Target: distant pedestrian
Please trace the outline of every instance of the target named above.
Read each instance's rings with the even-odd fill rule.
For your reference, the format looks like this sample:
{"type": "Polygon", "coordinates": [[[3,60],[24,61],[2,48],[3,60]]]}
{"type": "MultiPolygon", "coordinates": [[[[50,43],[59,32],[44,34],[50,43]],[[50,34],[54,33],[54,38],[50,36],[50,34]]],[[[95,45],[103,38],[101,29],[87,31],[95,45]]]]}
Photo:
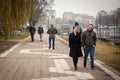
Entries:
{"type": "Polygon", "coordinates": [[[83,55],[82,56],[81,45],[82,45],[81,42],[81,34],[78,33],[78,27],[76,26],[73,27],[73,31],[74,32],[70,33],[69,38],[69,43],[70,51],[69,56],[73,58],[73,62],[75,69],[76,71],[77,69],[78,57],[82,57],[83,55]]]}
{"type": "Polygon", "coordinates": [[[43,39],[42,41],[42,35],[44,32],[44,30],[42,26],[40,25],[38,28],[38,32],[40,36],[40,40],[42,43],[43,39]]]}
{"type": "Polygon", "coordinates": [[[31,37],[32,43],[34,40],[35,28],[32,23],[29,28],[29,30],[31,37]]]}
{"type": "Polygon", "coordinates": [[[89,24],[87,30],[83,32],[82,36],[82,40],[84,51],[84,66],[86,69],[87,59],[89,53],[90,53],[91,63],[91,69],[95,70],[94,69],[94,54],[96,43],[96,34],[93,30],[93,25],[91,24],[89,24]]]}
{"type": "Polygon", "coordinates": [[[53,25],[51,25],[51,26],[48,30],[47,32],[49,35],[49,50],[51,48],[51,44],[52,44],[52,48],[55,49],[55,34],[57,34],[57,29],[53,27],[53,25]]]}
{"type": "Polygon", "coordinates": [[[78,28],[78,33],[82,34],[82,28],[80,27],[78,22],[75,22],[75,26],[79,27],[78,28]]]}

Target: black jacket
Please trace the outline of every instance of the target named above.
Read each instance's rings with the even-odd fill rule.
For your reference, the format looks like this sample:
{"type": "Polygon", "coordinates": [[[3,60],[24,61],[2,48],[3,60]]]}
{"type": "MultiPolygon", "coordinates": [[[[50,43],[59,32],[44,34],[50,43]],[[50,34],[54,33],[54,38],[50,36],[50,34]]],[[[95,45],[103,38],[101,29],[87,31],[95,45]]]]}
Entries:
{"type": "Polygon", "coordinates": [[[44,32],[44,31],[43,27],[38,27],[38,32],[39,34],[43,34],[44,32]]]}
{"type": "Polygon", "coordinates": [[[69,56],[74,57],[81,57],[82,56],[81,45],[81,34],[77,33],[75,36],[74,33],[70,33],[69,38],[69,43],[70,51],[69,56]]]}
{"type": "Polygon", "coordinates": [[[35,28],[31,26],[29,28],[29,32],[32,34],[36,33],[35,32],[35,28]]]}

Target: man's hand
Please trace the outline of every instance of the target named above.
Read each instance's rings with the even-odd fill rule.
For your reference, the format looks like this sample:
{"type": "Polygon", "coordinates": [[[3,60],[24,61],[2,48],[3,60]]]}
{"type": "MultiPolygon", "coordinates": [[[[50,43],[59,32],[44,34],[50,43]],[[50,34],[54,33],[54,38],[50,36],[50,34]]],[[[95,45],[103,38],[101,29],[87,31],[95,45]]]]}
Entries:
{"type": "Polygon", "coordinates": [[[86,46],[83,46],[83,48],[86,48],[86,46]]]}
{"type": "Polygon", "coordinates": [[[95,45],[92,46],[95,47],[95,45]]]}

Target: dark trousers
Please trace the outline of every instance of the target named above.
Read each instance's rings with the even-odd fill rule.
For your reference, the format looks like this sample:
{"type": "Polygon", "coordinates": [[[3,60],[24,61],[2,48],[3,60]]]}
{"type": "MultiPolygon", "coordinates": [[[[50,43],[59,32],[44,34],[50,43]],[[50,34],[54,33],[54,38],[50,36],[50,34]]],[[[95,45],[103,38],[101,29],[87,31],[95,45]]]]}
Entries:
{"type": "Polygon", "coordinates": [[[31,35],[31,40],[34,41],[34,33],[30,33],[31,35]]]}
{"type": "Polygon", "coordinates": [[[75,68],[77,68],[78,58],[79,57],[73,57],[73,63],[75,68]]]}
{"type": "Polygon", "coordinates": [[[42,42],[42,34],[38,34],[40,35],[40,39],[42,42]]]}
{"type": "Polygon", "coordinates": [[[51,48],[51,43],[53,48],[54,50],[55,44],[55,37],[51,38],[50,36],[49,39],[49,48],[51,48]]]}

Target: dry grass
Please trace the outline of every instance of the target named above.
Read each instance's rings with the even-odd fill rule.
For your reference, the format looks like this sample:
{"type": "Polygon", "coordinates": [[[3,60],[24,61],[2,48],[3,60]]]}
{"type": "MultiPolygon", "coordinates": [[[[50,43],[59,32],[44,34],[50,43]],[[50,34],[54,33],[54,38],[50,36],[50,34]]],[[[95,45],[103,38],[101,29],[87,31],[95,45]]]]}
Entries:
{"type": "Polygon", "coordinates": [[[108,43],[106,43],[98,41],[97,44],[95,52],[95,57],[100,60],[107,64],[108,65],[114,68],[120,72],[120,47],[114,46],[108,43]]]}
{"type": "Polygon", "coordinates": [[[64,35],[59,35],[59,36],[67,41],[68,41],[68,36],[64,35]]]}

